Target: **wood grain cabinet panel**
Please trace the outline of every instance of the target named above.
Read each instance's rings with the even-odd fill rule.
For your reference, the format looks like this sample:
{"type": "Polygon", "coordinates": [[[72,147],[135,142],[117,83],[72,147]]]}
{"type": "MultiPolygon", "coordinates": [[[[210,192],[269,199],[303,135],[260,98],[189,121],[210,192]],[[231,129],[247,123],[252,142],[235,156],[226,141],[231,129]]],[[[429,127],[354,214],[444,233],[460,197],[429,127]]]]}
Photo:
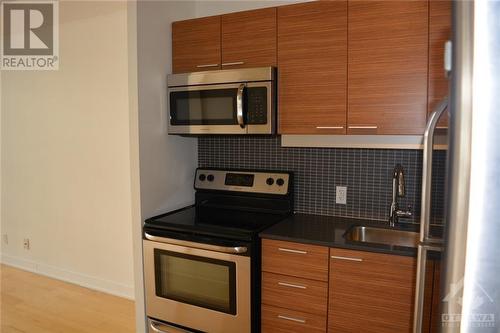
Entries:
{"type": "Polygon", "coordinates": [[[208,17],[188,20],[175,22],[172,25],[172,61],[173,73],[193,72],[197,71],[221,69],[221,17],[219,16],[208,17]]]}
{"type": "Polygon", "coordinates": [[[262,239],[262,271],[308,279],[323,281],[328,281],[328,248],[320,246],[282,241],[262,239]]]}
{"type": "Polygon", "coordinates": [[[280,308],[271,306],[263,305],[262,308],[262,321],[261,323],[262,333],[300,333],[304,332],[311,333],[326,333],[326,316],[318,316],[303,312],[280,308]]]}
{"type": "MultiPolygon", "coordinates": [[[[451,0],[431,0],[429,3],[429,66],[428,99],[428,112],[431,113],[443,98],[448,95],[448,80],[445,75],[444,64],[444,45],[446,41],[451,39],[451,0]]],[[[446,114],[441,117],[438,127],[447,127],[448,121],[448,116],[446,114]]]]}
{"type": "Polygon", "coordinates": [[[349,1],[348,8],[348,134],[382,134],[393,135],[404,134],[413,135],[423,134],[426,122],[427,108],[428,35],[428,1],[349,1]]]}
{"type": "Polygon", "coordinates": [[[324,282],[299,278],[283,275],[263,272],[262,277],[262,303],[264,304],[315,314],[326,318],[327,312],[328,283],[324,282]]]}
{"type": "Polygon", "coordinates": [[[347,2],[341,1],[319,1],[278,7],[278,64],[279,86],[279,133],[284,134],[345,134],[346,120],[347,52],[347,2]]]}
{"type": "Polygon", "coordinates": [[[330,264],[328,328],[330,333],[345,332],[373,332],[379,333],[392,332],[396,333],[411,332],[414,302],[416,271],[416,259],[411,257],[338,249],[330,249],[330,264]]]}
{"type": "Polygon", "coordinates": [[[440,297],[441,285],[441,261],[436,261],[435,263],[433,284],[432,299],[431,323],[430,328],[430,333],[437,333],[441,332],[442,326],[441,295],[440,297]]]}
{"type": "Polygon", "coordinates": [[[276,46],[276,8],[267,8],[222,15],[222,68],[225,69],[247,67],[253,67],[276,66],[276,59],[277,55],[276,46]]]}

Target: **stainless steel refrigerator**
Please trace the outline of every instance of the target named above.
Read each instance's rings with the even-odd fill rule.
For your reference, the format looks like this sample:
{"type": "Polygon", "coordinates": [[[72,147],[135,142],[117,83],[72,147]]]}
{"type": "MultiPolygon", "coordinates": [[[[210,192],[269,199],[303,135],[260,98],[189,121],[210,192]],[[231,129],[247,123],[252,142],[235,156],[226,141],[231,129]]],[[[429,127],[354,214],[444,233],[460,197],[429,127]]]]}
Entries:
{"type": "Polygon", "coordinates": [[[431,116],[426,130],[424,146],[421,232],[419,248],[414,323],[414,332],[422,332],[426,289],[426,270],[429,253],[440,253],[442,271],[440,301],[440,331],[445,332],[500,332],[500,1],[488,0],[471,1],[453,1],[453,34],[451,58],[450,89],[449,99],[442,102],[431,116]],[[437,121],[445,109],[449,114],[448,146],[444,237],[434,238],[430,230],[430,216],[433,143],[437,121]]]}

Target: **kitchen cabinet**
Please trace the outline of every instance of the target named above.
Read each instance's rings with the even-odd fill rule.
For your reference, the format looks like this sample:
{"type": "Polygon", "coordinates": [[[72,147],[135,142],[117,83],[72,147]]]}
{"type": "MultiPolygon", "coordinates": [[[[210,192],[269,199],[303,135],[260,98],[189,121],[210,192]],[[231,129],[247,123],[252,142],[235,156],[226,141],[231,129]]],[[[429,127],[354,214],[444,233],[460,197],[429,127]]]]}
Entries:
{"type": "Polygon", "coordinates": [[[328,248],[321,246],[266,239],[262,241],[262,270],[268,272],[308,279],[328,282],[328,248]]]}
{"type": "Polygon", "coordinates": [[[222,16],[222,69],[249,67],[259,67],[276,66],[277,62],[276,45],[276,8],[267,8],[262,9],[233,13],[222,16]]]}
{"type": "Polygon", "coordinates": [[[428,34],[428,1],[349,1],[348,6],[348,20],[349,24],[348,35],[348,134],[353,134],[422,135],[426,124],[427,108],[428,34]]]}
{"type": "Polygon", "coordinates": [[[172,26],[172,45],[173,73],[179,73],[209,70],[249,67],[255,67],[276,66],[276,8],[266,8],[223,15],[174,22],[172,26]]]}
{"type": "MultiPolygon", "coordinates": [[[[444,62],[444,45],[447,40],[451,40],[451,1],[447,0],[431,0],[429,3],[429,58],[428,91],[428,112],[431,113],[443,98],[448,95],[448,80],[445,75],[444,62]]],[[[438,128],[446,128],[448,123],[447,113],[441,117],[438,128]]]]}
{"type": "Polygon", "coordinates": [[[279,134],[346,134],[347,56],[347,1],[318,1],[278,7],[278,57],[279,95],[278,99],[279,107],[279,134]]]}
{"type": "Polygon", "coordinates": [[[263,333],[278,333],[301,332],[325,333],[327,325],[328,287],[328,247],[265,239],[262,242],[262,320],[261,327],[263,333]]]}
{"type": "Polygon", "coordinates": [[[213,16],[175,22],[172,25],[172,67],[173,73],[180,73],[219,69],[221,68],[221,16],[213,16]]]}
{"type": "Polygon", "coordinates": [[[328,320],[328,332],[332,333],[341,332],[375,332],[379,333],[390,332],[399,333],[412,331],[412,325],[416,272],[416,259],[412,257],[339,249],[330,249],[329,309],[328,320]]]}

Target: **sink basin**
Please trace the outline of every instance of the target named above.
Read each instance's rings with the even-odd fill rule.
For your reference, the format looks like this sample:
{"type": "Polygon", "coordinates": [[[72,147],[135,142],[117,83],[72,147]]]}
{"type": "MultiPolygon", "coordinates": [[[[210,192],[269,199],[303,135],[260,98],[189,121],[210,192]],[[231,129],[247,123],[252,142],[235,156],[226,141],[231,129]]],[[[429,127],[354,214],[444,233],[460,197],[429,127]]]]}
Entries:
{"type": "Polygon", "coordinates": [[[348,230],[344,236],[346,240],[350,241],[359,242],[381,244],[397,246],[411,247],[416,248],[418,245],[419,237],[419,233],[415,232],[392,229],[362,226],[354,226],[348,230]]]}

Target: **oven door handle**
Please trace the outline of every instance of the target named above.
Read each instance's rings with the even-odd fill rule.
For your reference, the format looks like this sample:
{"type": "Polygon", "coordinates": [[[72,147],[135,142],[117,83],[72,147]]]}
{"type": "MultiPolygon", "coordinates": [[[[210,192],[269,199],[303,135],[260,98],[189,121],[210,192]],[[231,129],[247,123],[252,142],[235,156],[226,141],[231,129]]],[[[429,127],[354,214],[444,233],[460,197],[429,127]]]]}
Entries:
{"type": "Polygon", "coordinates": [[[160,333],[188,333],[190,332],[183,329],[169,325],[164,324],[153,320],[149,319],[149,325],[153,332],[160,333]]]}
{"type": "Polygon", "coordinates": [[[236,101],[237,111],[237,121],[241,128],[245,128],[244,117],[244,112],[243,108],[244,100],[243,102],[244,97],[244,94],[245,84],[240,84],[237,91],[237,97],[236,101]]]}
{"type": "Polygon", "coordinates": [[[194,242],[176,239],[163,237],[155,236],[145,233],[145,237],[149,240],[169,244],[183,246],[193,248],[201,249],[218,252],[233,254],[242,254],[248,251],[247,247],[242,246],[234,247],[227,247],[215,245],[194,242]]]}

